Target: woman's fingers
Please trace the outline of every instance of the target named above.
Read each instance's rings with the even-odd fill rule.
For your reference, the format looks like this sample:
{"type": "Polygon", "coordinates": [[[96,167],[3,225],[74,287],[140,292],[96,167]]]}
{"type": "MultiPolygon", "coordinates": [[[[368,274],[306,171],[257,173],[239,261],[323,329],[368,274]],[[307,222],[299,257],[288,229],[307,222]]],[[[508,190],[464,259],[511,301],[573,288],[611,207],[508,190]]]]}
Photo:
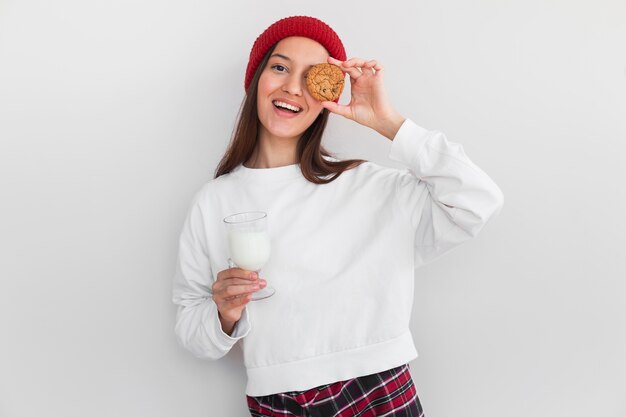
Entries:
{"type": "Polygon", "coordinates": [[[379,71],[382,71],[383,67],[375,60],[366,61],[358,59],[354,61],[353,65],[360,68],[363,73],[366,70],[370,70],[371,74],[375,74],[379,71]]]}
{"type": "Polygon", "coordinates": [[[359,58],[354,57],[356,58],[351,58],[343,62],[342,66],[343,65],[347,67],[355,66],[357,67],[361,67],[367,62],[363,59],[359,58]]]}
{"type": "Polygon", "coordinates": [[[248,294],[246,295],[242,295],[241,297],[228,301],[229,304],[233,307],[239,306],[245,304],[251,300],[252,296],[252,294],[248,294]]]}
{"type": "Polygon", "coordinates": [[[251,299],[253,293],[252,292],[248,293],[242,294],[222,300],[221,304],[232,308],[240,305],[245,303],[251,299]]]}
{"type": "Polygon", "coordinates": [[[226,288],[231,285],[239,285],[258,284],[265,281],[258,277],[258,274],[238,268],[231,268],[218,272],[217,277],[212,286],[212,291],[215,293],[220,292],[224,288],[226,288]]]}
{"type": "Polygon", "coordinates": [[[257,291],[266,286],[265,280],[259,278],[257,273],[239,268],[230,268],[218,272],[217,278],[213,283],[211,289],[211,297],[213,301],[217,306],[220,315],[229,321],[236,321],[240,319],[244,307],[252,298],[252,294],[257,291]]]}
{"type": "Polygon", "coordinates": [[[257,291],[266,286],[265,280],[261,279],[254,281],[238,278],[231,278],[227,279],[223,278],[213,283],[212,287],[213,295],[213,299],[217,302],[231,301],[257,291]]]}
{"type": "Polygon", "coordinates": [[[256,280],[245,279],[233,277],[234,278],[228,278],[221,281],[221,285],[225,286],[230,285],[245,285],[257,283],[258,285],[262,279],[260,278],[256,280]]]}
{"type": "Polygon", "coordinates": [[[345,105],[341,105],[337,103],[330,101],[324,101],[323,103],[322,101],[322,106],[326,108],[330,111],[345,117],[351,119],[351,110],[349,106],[345,105]]]}
{"type": "Polygon", "coordinates": [[[252,294],[260,289],[258,287],[257,289],[251,290],[246,289],[239,292],[224,292],[216,297],[214,294],[214,299],[218,305],[223,305],[247,296],[252,294]]]}
{"type": "Polygon", "coordinates": [[[384,68],[375,60],[369,60],[371,61],[367,61],[364,66],[366,68],[372,68],[377,72],[382,70],[384,68]]]}
{"type": "Polygon", "coordinates": [[[238,307],[250,301],[252,297],[252,293],[247,293],[225,299],[215,300],[219,310],[223,311],[227,311],[238,307]]]}
{"type": "Polygon", "coordinates": [[[356,79],[361,75],[362,75],[361,71],[358,68],[354,67],[347,67],[341,64],[341,61],[334,60],[337,62],[335,65],[339,66],[343,71],[349,74],[351,78],[356,79]]]}
{"type": "Polygon", "coordinates": [[[214,298],[216,294],[223,298],[229,298],[246,293],[253,292],[259,290],[261,287],[260,283],[256,283],[254,284],[239,284],[229,285],[222,287],[218,287],[214,292],[214,298]]]}
{"type": "Polygon", "coordinates": [[[336,65],[349,74],[353,78],[357,78],[363,74],[363,70],[369,70],[373,74],[384,69],[376,60],[371,60],[367,61],[363,59],[359,58],[352,58],[345,61],[340,61],[334,58],[329,57],[328,62],[336,65]]]}
{"type": "Polygon", "coordinates": [[[218,272],[217,277],[218,280],[223,279],[239,278],[251,280],[256,279],[253,277],[256,273],[239,268],[235,268],[231,268],[218,272]]]}

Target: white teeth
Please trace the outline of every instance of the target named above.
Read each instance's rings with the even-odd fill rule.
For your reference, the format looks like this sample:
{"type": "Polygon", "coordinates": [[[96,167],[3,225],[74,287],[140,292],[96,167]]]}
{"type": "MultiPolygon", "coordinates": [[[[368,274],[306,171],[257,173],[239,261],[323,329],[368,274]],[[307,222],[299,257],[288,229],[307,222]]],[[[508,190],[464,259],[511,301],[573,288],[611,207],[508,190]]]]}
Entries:
{"type": "Polygon", "coordinates": [[[285,108],[293,111],[298,112],[302,109],[299,108],[280,101],[273,101],[273,105],[274,103],[276,106],[285,108]]]}

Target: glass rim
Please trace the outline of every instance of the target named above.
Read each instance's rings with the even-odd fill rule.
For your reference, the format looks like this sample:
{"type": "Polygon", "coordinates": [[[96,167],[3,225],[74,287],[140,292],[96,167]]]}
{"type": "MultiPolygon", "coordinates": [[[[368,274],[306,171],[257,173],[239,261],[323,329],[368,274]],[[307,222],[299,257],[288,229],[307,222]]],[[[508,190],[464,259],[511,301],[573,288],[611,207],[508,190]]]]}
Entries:
{"type": "Polygon", "coordinates": [[[262,211],[245,211],[247,212],[242,212],[236,213],[226,216],[223,220],[224,223],[231,224],[239,224],[256,221],[260,220],[267,217],[267,213],[262,211]],[[230,221],[227,219],[229,219],[236,216],[242,215],[243,214],[261,214],[261,216],[246,220],[238,221],[230,221]]]}

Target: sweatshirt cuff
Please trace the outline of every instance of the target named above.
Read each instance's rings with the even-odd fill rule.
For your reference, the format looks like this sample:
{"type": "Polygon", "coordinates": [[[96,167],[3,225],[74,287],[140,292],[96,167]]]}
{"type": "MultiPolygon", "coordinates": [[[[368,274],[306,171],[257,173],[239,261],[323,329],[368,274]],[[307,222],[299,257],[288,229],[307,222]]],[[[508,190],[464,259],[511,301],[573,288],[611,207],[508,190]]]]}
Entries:
{"type": "Polygon", "coordinates": [[[394,137],[388,157],[393,160],[400,162],[406,166],[412,168],[419,165],[419,156],[428,139],[430,138],[432,132],[416,124],[407,117],[394,137]]]}
{"type": "Polygon", "coordinates": [[[211,312],[212,322],[205,326],[206,330],[219,348],[224,351],[230,350],[238,340],[246,336],[251,329],[251,325],[247,308],[244,308],[241,318],[235,325],[231,337],[223,331],[218,314],[217,305],[211,300],[211,312]]]}

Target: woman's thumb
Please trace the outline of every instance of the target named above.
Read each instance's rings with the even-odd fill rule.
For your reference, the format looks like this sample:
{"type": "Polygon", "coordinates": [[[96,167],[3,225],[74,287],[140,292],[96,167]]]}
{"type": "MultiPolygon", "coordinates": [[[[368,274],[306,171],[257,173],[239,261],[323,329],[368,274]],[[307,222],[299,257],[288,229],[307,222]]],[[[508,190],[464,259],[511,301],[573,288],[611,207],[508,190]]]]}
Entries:
{"type": "Polygon", "coordinates": [[[349,118],[350,113],[349,108],[349,106],[343,105],[341,105],[332,101],[324,101],[321,103],[323,107],[334,113],[341,115],[347,118],[349,118]]]}

